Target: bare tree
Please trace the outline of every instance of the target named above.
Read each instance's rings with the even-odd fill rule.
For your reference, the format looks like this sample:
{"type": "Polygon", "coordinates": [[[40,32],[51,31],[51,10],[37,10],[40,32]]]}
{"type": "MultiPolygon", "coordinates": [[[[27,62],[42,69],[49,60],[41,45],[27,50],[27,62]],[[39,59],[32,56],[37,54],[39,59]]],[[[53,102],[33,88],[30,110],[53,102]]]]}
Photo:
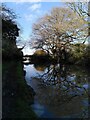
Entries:
{"type": "Polygon", "coordinates": [[[82,40],[86,35],[86,33],[85,32],[87,28],[85,24],[85,20],[83,20],[80,16],[70,9],[68,8],[53,8],[51,12],[38,20],[36,24],[33,25],[33,41],[34,48],[39,49],[37,48],[43,49],[47,51],[49,55],[52,55],[54,57],[58,56],[58,58],[64,57],[62,58],[66,59],[66,55],[65,54],[67,49],[69,49],[70,43],[74,41],[75,40],[82,40]],[[85,34],[83,34],[84,32],[85,34]]]}
{"type": "MultiPolygon", "coordinates": [[[[78,2],[80,1],[76,2],[67,3],[70,8],[75,12],[85,21],[87,22],[85,23],[89,26],[87,27],[88,29],[86,38],[90,37],[90,1],[88,2],[78,2]]],[[[83,43],[85,43],[87,39],[85,39],[83,43]]]]}

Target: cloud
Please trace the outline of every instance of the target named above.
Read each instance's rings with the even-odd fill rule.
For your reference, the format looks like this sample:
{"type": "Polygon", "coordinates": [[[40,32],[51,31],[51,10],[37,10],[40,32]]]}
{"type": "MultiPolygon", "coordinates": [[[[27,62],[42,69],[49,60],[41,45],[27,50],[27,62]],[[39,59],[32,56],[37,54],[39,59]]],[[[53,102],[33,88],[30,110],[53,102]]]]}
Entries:
{"type": "Polygon", "coordinates": [[[46,11],[40,10],[39,9],[37,10],[32,13],[30,13],[24,14],[24,17],[27,22],[33,23],[39,18],[46,13],[46,11]]]}
{"type": "Polygon", "coordinates": [[[18,2],[16,3],[25,2],[42,2],[44,0],[1,0],[1,2],[18,2]]]}
{"type": "Polygon", "coordinates": [[[41,8],[41,3],[34,3],[27,8],[27,9],[29,13],[24,14],[24,17],[27,22],[29,22],[33,23],[42,15],[43,11],[44,10],[39,9],[41,8]]]}
{"type": "Polygon", "coordinates": [[[40,8],[41,8],[41,4],[39,3],[35,3],[37,4],[34,4],[28,8],[29,10],[34,11],[40,8]]]}

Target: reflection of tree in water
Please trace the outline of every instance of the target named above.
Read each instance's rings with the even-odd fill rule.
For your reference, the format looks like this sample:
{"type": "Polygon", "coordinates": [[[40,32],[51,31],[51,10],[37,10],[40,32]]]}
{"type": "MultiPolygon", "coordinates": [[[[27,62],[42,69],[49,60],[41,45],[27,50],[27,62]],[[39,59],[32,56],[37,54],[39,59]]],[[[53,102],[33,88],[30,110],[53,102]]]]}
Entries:
{"type": "Polygon", "coordinates": [[[75,68],[73,65],[73,68],[69,66],[65,65],[58,64],[56,65],[52,65],[48,66],[43,74],[38,74],[38,76],[34,77],[33,78],[34,82],[37,84],[36,93],[37,98],[40,104],[43,104],[49,108],[52,112],[54,111],[57,116],[63,115],[67,115],[78,114],[82,117],[87,117],[88,111],[88,106],[82,104],[83,101],[88,103],[88,76],[86,75],[86,71],[82,70],[84,69],[75,68]]]}
{"type": "Polygon", "coordinates": [[[43,72],[45,71],[46,67],[47,66],[43,65],[34,64],[34,68],[38,71],[43,72]]]}
{"type": "Polygon", "coordinates": [[[54,105],[54,101],[56,105],[56,101],[57,103],[61,103],[61,104],[66,101],[67,102],[68,102],[73,98],[79,96],[85,95],[88,91],[87,90],[87,79],[84,75],[73,73],[73,71],[71,71],[70,67],[69,67],[65,65],[58,64],[56,65],[52,65],[48,67],[46,71],[45,71],[43,75],[37,75],[39,76],[35,79],[38,79],[39,83],[40,84],[38,84],[41,89],[42,87],[43,94],[45,94],[48,94],[45,96],[45,95],[44,96],[45,98],[45,101],[49,99],[49,98],[53,100],[53,102],[49,103],[54,105]],[[48,98],[46,98],[46,96],[47,96],[48,98]]]}

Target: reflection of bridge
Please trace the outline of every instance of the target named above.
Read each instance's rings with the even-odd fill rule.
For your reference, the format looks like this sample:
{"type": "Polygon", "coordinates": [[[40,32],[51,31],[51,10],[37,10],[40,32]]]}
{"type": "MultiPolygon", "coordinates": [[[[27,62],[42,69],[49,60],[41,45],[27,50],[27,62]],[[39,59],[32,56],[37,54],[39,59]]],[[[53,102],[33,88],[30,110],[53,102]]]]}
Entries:
{"type": "Polygon", "coordinates": [[[50,63],[51,62],[51,58],[50,60],[49,55],[48,57],[44,56],[36,55],[24,55],[23,57],[23,61],[27,61],[33,64],[33,63],[38,64],[50,63]]]}
{"type": "Polygon", "coordinates": [[[32,55],[27,55],[23,56],[23,63],[26,64],[30,64],[31,63],[31,59],[32,55]]]}
{"type": "Polygon", "coordinates": [[[30,60],[32,56],[33,55],[24,55],[23,58],[25,60],[30,60]]]}
{"type": "Polygon", "coordinates": [[[23,61],[24,59],[25,61],[31,59],[28,57],[23,57],[23,61]]]}

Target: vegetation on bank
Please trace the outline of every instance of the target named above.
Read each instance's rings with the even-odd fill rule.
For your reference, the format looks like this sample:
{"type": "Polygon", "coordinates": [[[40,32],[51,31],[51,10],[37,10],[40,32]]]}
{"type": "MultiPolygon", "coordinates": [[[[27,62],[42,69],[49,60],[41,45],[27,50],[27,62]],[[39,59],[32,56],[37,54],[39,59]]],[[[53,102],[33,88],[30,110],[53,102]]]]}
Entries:
{"type": "Polygon", "coordinates": [[[75,64],[78,64],[86,66],[90,66],[90,45],[86,44],[88,45],[82,44],[74,44],[73,46],[72,44],[72,49],[71,49],[70,53],[69,57],[70,55],[69,60],[69,61],[75,64]]]}
{"type": "Polygon", "coordinates": [[[0,15],[2,19],[2,58],[5,59],[18,59],[22,58],[22,52],[17,48],[16,43],[16,39],[19,35],[19,32],[20,30],[16,22],[16,18],[17,18],[16,14],[10,9],[6,7],[6,6],[2,4],[2,13],[0,15]]]}
{"type": "Polygon", "coordinates": [[[36,116],[32,110],[30,106],[34,101],[34,96],[35,94],[33,90],[30,86],[28,86],[25,80],[24,75],[22,64],[22,62],[20,61],[13,61],[7,62],[9,61],[3,61],[3,66],[2,64],[3,72],[2,70],[3,75],[1,76],[3,77],[2,84],[3,88],[2,92],[3,90],[2,97],[3,101],[2,106],[3,110],[2,111],[3,114],[2,115],[3,118],[14,118],[12,119],[17,118],[36,118],[36,116]]]}
{"type": "Polygon", "coordinates": [[[0,15],[2,18],[2,59],[3,57],[2,66],[2,119],[12,118],[10,119],[19,118],[28,118],[33,119],[37,118],[36,114],[33,112],[30,105],[34,102],[34,96],[35,94],[33,90],[30,86],[28,86],[25,80],[24,75],[22,60],[23,54],[20,50],[20,49],[17,48],[16,43],[16,39],[19,35],[19,30],[20,30],[16,22],[16,16],[14,12],[10,9],[8,8],[4,5],[2,5],[2,11],[0,11],[0,15]]]}
{"type": "Polygon", "coordinates": [[[28,57],[30,57],[30,62],[35,64],[36,63],[42,64],[45,63],[43,64],[48,63],[56,63],[60,62],[58,63],[74,64],[85,66],[90,66],[90,45],[86,44],[76,43],[78,44],[71,44],[69,50],[70,51],[64,51],[62,50],[61,52],[62,56],[60,57],[61,56],[57,56],[53,57],[52,55],[48,55],[47,51],[41,50],[43,49],[37,49],[34,54],[29,56],[28,54],[28,57]],[[64,55],[65,53],[65,57],[64,55]],[[59,58],[59,62],[58,60],[59,58]]]}
{"type": "Polygon", "coordinates": [[[36,64],[34,63],[43,64],[50,62],[50,56],[47,54],[48,53],[43,50],[36,50],[34,54],[30,56],[32,57],[29,57],[32,59],[30,59],[32,64],[33,63],[36,64]]]}

